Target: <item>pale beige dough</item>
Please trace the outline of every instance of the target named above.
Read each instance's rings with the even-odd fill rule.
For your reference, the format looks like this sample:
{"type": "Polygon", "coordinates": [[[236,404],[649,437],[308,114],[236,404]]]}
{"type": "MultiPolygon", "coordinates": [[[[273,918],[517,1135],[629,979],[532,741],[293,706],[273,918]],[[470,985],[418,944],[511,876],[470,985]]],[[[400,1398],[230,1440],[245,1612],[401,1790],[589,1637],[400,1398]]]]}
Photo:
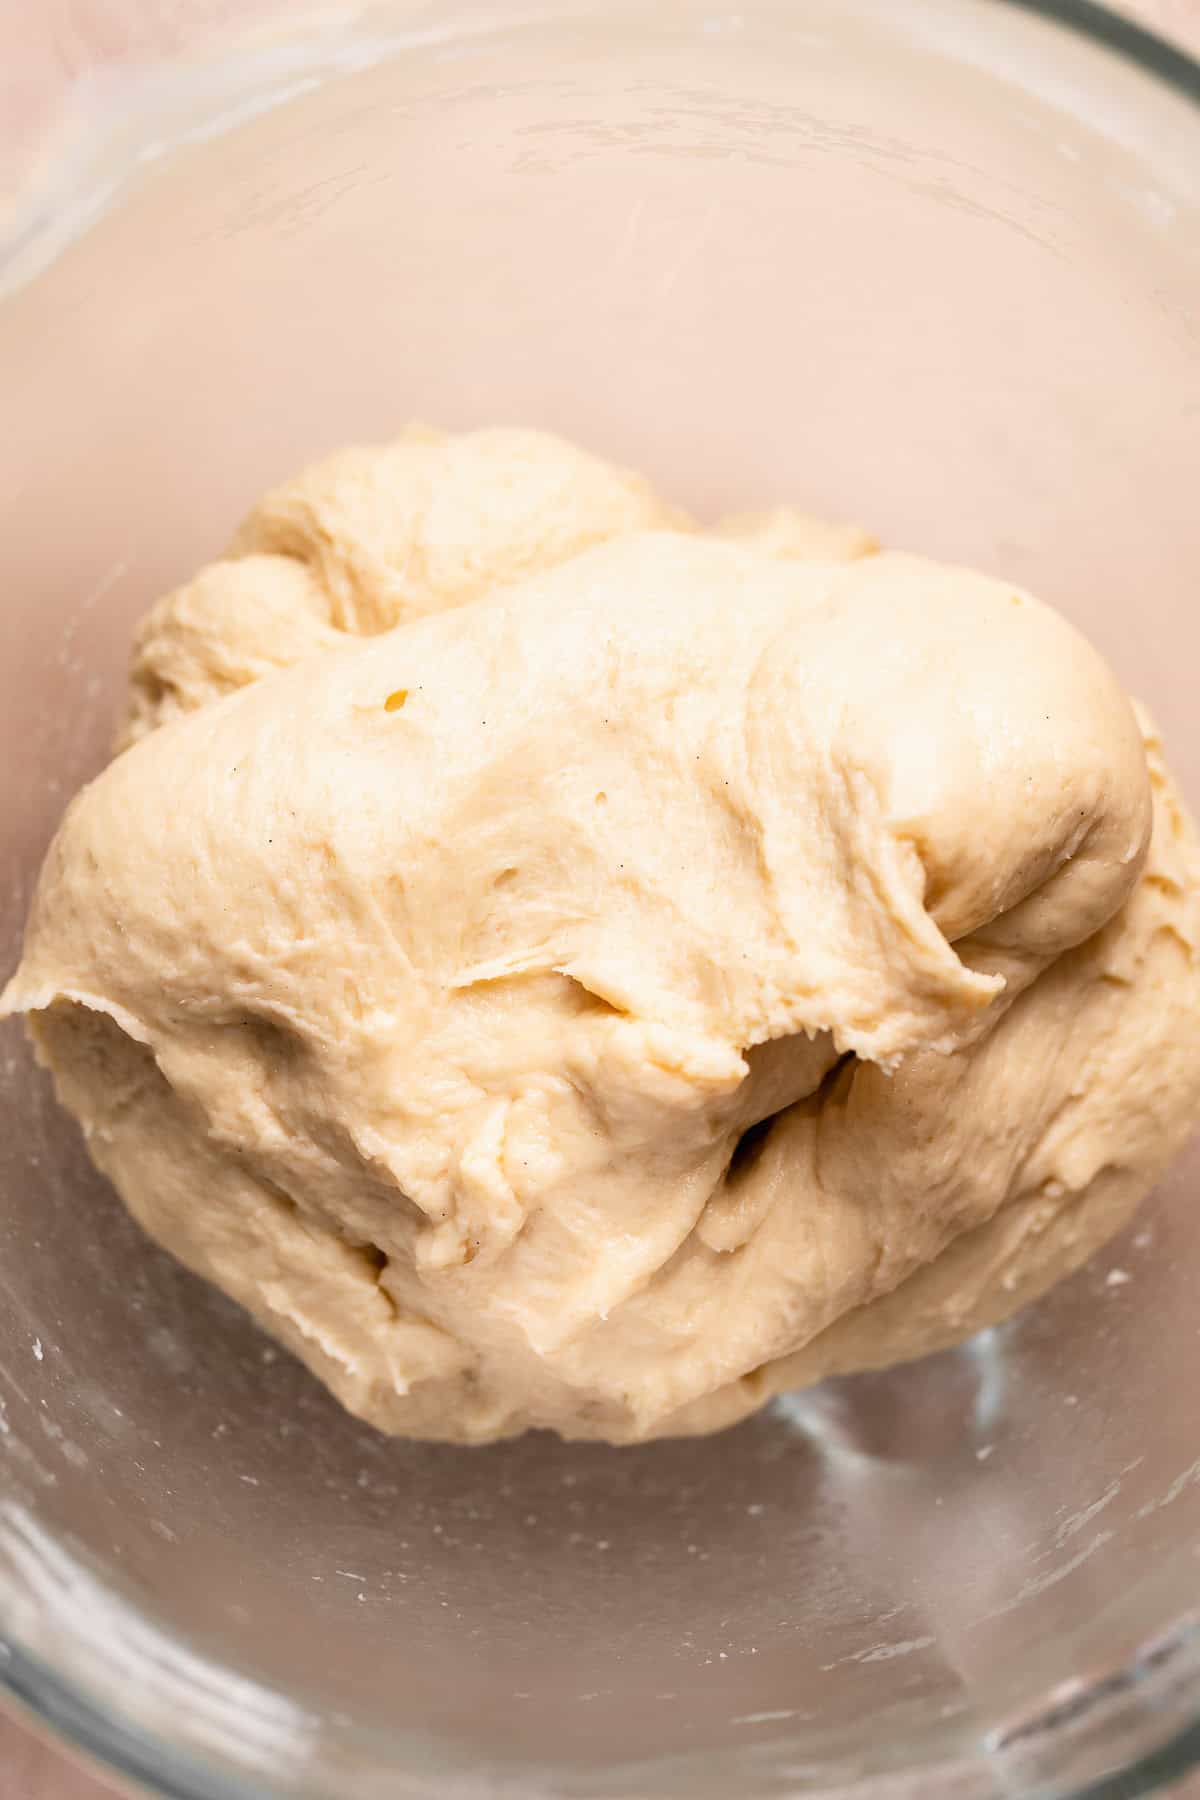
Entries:
{"type": "Polygon", "coordinates": [[[225,555],[150,613],[136,646],[122,753],[73,803],[49,852],[4,1012],[22,1012],[97,1160],[151,1234],[242,1302],[355,1411],[387,1431],[476,1442],[535,1426],[618,1441],[726,1425],[786,1386],[919,1355],[1000,1319],[1076,1266],[1120,1226],[1182,1142],[1200,1109],[1200,855],[1153,736],[1096,654],[1057,614],[1002,582],[877,549],[867,534],[782,510],[700,532],[637,478],[539,433],[491,431],[454,439],[416,428],[389,448],[342,452],[261,501],[225,555]]]}

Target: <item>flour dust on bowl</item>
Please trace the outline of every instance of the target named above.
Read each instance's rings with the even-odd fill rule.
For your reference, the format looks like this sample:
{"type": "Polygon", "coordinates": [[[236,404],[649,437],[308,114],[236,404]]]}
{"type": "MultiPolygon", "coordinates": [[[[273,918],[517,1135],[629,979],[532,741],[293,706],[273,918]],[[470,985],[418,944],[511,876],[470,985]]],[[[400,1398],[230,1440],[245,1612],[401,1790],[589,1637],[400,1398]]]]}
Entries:
{"type": "MultiPolygon", "coordinates": [[[[987,570],[1047,598],[1089,637],[1156,718],[1186,797],[1200,801],[1192,680],[1200,441],[1200,75],[1182,58],[1097,9],[940,0],[898,11],[866,0],[718,7],[378,5],[310,22],[178,7],[169,28],[136,5],[55,84],[54,24],[22,26],[4,61],[30,70],[3,154],[4,607],[3,972],[15,966],[33,879],[68,796],[107,759],[134,620],[218,550],[254,495],[338,444],[383,442],[410,416],[460,431],[495,420],[539,426],[635,467],[701,519],[774,500],[868,523],[888,543],[987,570]]],[[[353,1420],[234,1306],[151,1247],[98,1176],[11,1020],[0,1044],[4,1325],[0,1332],[0,1668],[14,1697],[150,1791],[183,1796],[763,1796],[923,1787],[973,1795],[1147,1787],[1187,1767],[1200,1748],[1200,1420],[1193,1395],[1196,1156],[1185,1156],[1121,1239],[1045,1300],[957,1351],[787,1395],[726,1433],[614,1449],[533,1434],[482,1449],[389,1440],[353,1420]]]]}

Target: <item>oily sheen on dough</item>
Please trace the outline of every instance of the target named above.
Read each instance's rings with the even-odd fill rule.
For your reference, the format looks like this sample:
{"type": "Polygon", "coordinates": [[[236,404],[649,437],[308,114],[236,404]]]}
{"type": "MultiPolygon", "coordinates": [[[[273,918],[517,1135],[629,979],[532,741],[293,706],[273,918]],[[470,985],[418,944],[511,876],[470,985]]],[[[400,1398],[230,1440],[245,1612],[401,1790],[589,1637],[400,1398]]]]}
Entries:
{"type": "Polygon", "coordinates": [[[1004,582],[877,548],[866,534],[783,510],[701,532],[639,479],[540,433],[410,431],[388,448],[343,451],[260,501],[224,556],[150,612],[135,645],[122,754],[72,803],[49,853],[4,1011],[21,1013],[100,1166],[153,1237],[242,1302],[354,1411],[388,1432],[476,1442],[534,1427],[617,1441],[720,1427],[786,1386],[922,1354],[1002,1318],[1070,1270],[1118,1228],[1182,1142],[1200,1107],[1198,848],[1150,727],[1091,648],[1054,612],[1004,582]]]}

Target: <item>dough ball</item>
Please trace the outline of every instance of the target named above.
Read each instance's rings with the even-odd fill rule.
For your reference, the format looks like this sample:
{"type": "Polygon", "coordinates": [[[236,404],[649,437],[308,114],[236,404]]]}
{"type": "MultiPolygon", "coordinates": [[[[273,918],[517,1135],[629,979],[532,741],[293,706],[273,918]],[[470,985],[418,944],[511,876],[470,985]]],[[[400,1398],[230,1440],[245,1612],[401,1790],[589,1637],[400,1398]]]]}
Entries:
{"type": "Polygon", "coordinates": [[[534,1427],[619,1442],[730,1424],[783,1387],[923,1354],[1003,1317],[1076,1266],[1123,1223],[1186,1136],[1200,1109],[1200,860],[1156,737],[1096,653],[1054,612],[1008,585],[797,522],[680,532],[643,483],[534,433],[481,433],[462,440],[411,434],[386,452],[346,452],[263,501],[224,560],[152,612],[136,643],[127,750],[73,802],[49,852],[4,1012],[22,1012],[99,1165],[152,1236],[243,1303],[354,1411],[386,1431],[475,1443],[534,1427]]]}

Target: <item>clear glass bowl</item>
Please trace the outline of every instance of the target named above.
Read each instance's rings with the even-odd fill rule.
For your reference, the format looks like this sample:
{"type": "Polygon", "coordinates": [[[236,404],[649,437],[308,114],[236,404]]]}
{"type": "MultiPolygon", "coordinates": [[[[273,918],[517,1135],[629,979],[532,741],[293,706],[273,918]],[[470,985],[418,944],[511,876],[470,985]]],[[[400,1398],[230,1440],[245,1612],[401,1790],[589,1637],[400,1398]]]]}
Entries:
{"type": "MultiPolygon", "coordinates": [[[[333,8],[308,16],[193,4],[16,7],[0,21],[4,298],[0,310],[3,807],[0,960],[11,965],[34,872],[65,797],[104,759],[131,619],[220,544],[250,496],[328,446],[386,437],[403,421],[540,423],[640,467],[697,511],[784,499],[870,523],[889,540],[1005,572],[1074,615],[1159,715],[1186,788],[1200,798],[1195,686],[1200,519],[1200,70],[1082,0],[1038,7],[987,0],[680,0],[333,8]]],[[[958,1353],[798,1396],[718,1439],[613,1451],[535,1437],[481,1452],[387,1442],[348,1418],[232,1308],[149,1247],[96,1175],[11,1025],[1,1040],[0,1671],[12,1697],[154,1792],[193,1797],[725,1800],[808,1794],[1134,1793],[1200,1757],[1199,1160],[1182,1167],[1122,1242],[1043,1304],[958,1353]]]]}

